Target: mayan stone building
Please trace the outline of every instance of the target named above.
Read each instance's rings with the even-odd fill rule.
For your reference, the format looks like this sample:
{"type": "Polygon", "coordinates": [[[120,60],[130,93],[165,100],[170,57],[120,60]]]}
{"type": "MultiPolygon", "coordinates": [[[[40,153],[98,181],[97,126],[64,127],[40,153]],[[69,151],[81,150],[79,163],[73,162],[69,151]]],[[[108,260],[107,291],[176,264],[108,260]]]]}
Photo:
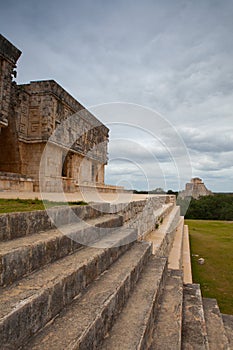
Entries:
{"type": "Polygon", "coordinates": [[[104,125],[58,84],[54,80],[34,81],[28,84],[18,85],[13,80],[16,75],[16,63],[22,53],[5,38],[0,34],[0,143],[0,190],[9,189],[33,191],[39,191],[39,173],[41,157],[48,142],[52,138],[51,146],[52,150],[50,156],[47,160],[47,167],[43,174],[43,179],[47,191],[57,191],[55,178],[61,180],[66,192],[75,191],[80,185],[104,187],[104,168],[107,163],[108,128],[104,125]],[[56,137],[52,136],[55,130],[57,130],[56,137]]]}
{"type": "Polygon", "coordinates": [[[180,196],[183,198],[187,197],[191,197],[197,199],[202,196],[212,195],[213,193],[209,190],[206,187],[201,178],[196,177],[191,179],[191,182],[186,184],[185,190],[180,192],[180,196]]]}

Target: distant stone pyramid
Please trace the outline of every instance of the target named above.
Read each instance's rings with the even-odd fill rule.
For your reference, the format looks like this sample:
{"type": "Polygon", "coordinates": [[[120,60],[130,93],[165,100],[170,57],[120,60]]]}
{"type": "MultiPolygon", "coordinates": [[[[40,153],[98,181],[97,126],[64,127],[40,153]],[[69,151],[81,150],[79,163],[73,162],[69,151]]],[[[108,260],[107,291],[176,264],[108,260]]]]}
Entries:
{"type": "Polygon", "coordinates": [[[188,197],[192,197],[196,199],[197,199],[202,196],[212,195],[213,193],[209,190],[206,187],[201,178],[196,177],[191,179],[190,183],[186,183],[186,185],[185,190],[184,190],[180,192],[180,196],[183,198],[188,197]]]}

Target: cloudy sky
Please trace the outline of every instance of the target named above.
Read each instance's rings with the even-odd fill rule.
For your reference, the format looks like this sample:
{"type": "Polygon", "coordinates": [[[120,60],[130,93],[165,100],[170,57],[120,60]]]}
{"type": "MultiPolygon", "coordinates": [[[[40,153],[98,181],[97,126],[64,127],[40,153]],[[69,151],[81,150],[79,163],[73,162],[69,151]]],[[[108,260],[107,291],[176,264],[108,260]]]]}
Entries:
{"type": "Polygon", "coordinates": [[[204,179],[206,186],[214,191],[233,191],[233,0],[159,0],[82,0],[60,1],[8,0],[1,4],[0,18],[1,32],[23,52],[18,64],[18,83],[24,83],[33,80],[54,79],[110,127],[109,159],[106,181],[140,189],[160,187],[177,189],[192,176],[198,176],[204,179]]]}

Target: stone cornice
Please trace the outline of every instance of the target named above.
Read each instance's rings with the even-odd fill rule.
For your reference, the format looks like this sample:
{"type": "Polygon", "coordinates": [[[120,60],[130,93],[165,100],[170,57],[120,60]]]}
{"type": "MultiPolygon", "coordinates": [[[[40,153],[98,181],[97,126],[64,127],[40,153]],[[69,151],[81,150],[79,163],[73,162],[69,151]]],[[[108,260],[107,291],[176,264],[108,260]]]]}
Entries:
{"type": "Polygon", "coordinates": [[[15,46],[4,37],[0,34],[0,54],[1,56],[9,61],[14,64],[16,63],[21,54],[21,51],[15,47],[15,46]]]}

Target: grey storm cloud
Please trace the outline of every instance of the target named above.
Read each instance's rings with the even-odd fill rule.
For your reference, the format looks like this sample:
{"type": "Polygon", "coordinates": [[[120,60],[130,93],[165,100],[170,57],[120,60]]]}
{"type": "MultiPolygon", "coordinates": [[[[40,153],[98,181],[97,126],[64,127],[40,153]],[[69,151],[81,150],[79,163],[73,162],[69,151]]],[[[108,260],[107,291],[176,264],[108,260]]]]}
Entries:
{"type": "MultiPolygon", "coordinates": [[[[233,2],[229,0],[167,0],[123,1],[91,0],[48,1],[10,0],[1,4],[0,19],[2,33],[23,52],[18,64],[18,82],[23,83],[33,80],[54,79],[87,107],[110,102],[129,102],[148,107],[157,111],[172,124],[182,138],[190,153],[193,174],[201,177],[217,191],[233,191],[232,170],[233,90],[233,36],[233,2]]],[[[150,160],[150,154],[156,155],[160,168],[167,168],[166,175],[171,186],[176,186],[175,174],[172,179],[174,153],[177,158],[182,157],[181,148],[172,130],[160,130],[163,142],[167,143],[167,150],[158,143],[148,142],[141,140],[143,146],[133,148],[125,145],[125,155],[135,162],[142,164],[146,169],[147,177],[152,179],[152,186],[161,187],[160,183],[150,160]]],[[[137,171],[125,163],[120,167],[119,163],[109,171],[108,181],[114,182],[122,169],[122,177],[130,172],[136,176],[137,171]],[[117,175],[113,173],[114,168],[117,175]]],[[[136,113],[134,119],[126,114],[124,120],[140,124],[140,119],[144,118],[146,130],[156,133],[157,124],[144,113],[142,117],[136,113]]],[[[122,128],[118,131],[125,137],[136,141],[142,138],[135,129],[124,132],[122,128]]],[[[110,159],[117,156],[119,150],[114,145],[114,131],[110,136],[110,159]]],[[[117,113],[112,117],[99,113],[98,117],[105,122],[112,120],[118,121],[117,113]]],[[[138,180],[137,187],[142,188],[144,183],[138,180]]]]}
{"type": "Polygon", "coordinates": [[[170,156],[168,152],[158,144],[144,146],[144,145],[135,141],[125,140],[118,139],[120,140],[114,141],[110,144],[109,150],[111,154],[112,158],[123,158],[136,161],[137,163],[144,164],[148,162],[155,162],[156,160],[160,162],[168,161],[170,160],[170,156]]]}
{"type": "Polygon", "coordinates": [[[200,130],[201,129],[189,128],[180,128],[180,133],[186,145],[190,150],[194,150],[199,151],[205,153],[213,153],[211,154],[220,153],[233,152],[233,128],[229,128],[225,129],[223,126],[219,136],[218,134],[216,138],[216,130],[214,129],[211,130],[211,125],[209,128],[200,130]]]}
{"type": "Polygon", "coordinates": [[[193,157],[195,163],[195,167],[200,170],[204,171],[208,170],[220,172],[221,171],[225,171],[229,170],[233,175],[233,161],[232,163],[233,155],[233,151],[231,152],[224,153],[218,154],[208,154],[204,155],[201,159],[198,153],[194,154],[193,157]]]}

